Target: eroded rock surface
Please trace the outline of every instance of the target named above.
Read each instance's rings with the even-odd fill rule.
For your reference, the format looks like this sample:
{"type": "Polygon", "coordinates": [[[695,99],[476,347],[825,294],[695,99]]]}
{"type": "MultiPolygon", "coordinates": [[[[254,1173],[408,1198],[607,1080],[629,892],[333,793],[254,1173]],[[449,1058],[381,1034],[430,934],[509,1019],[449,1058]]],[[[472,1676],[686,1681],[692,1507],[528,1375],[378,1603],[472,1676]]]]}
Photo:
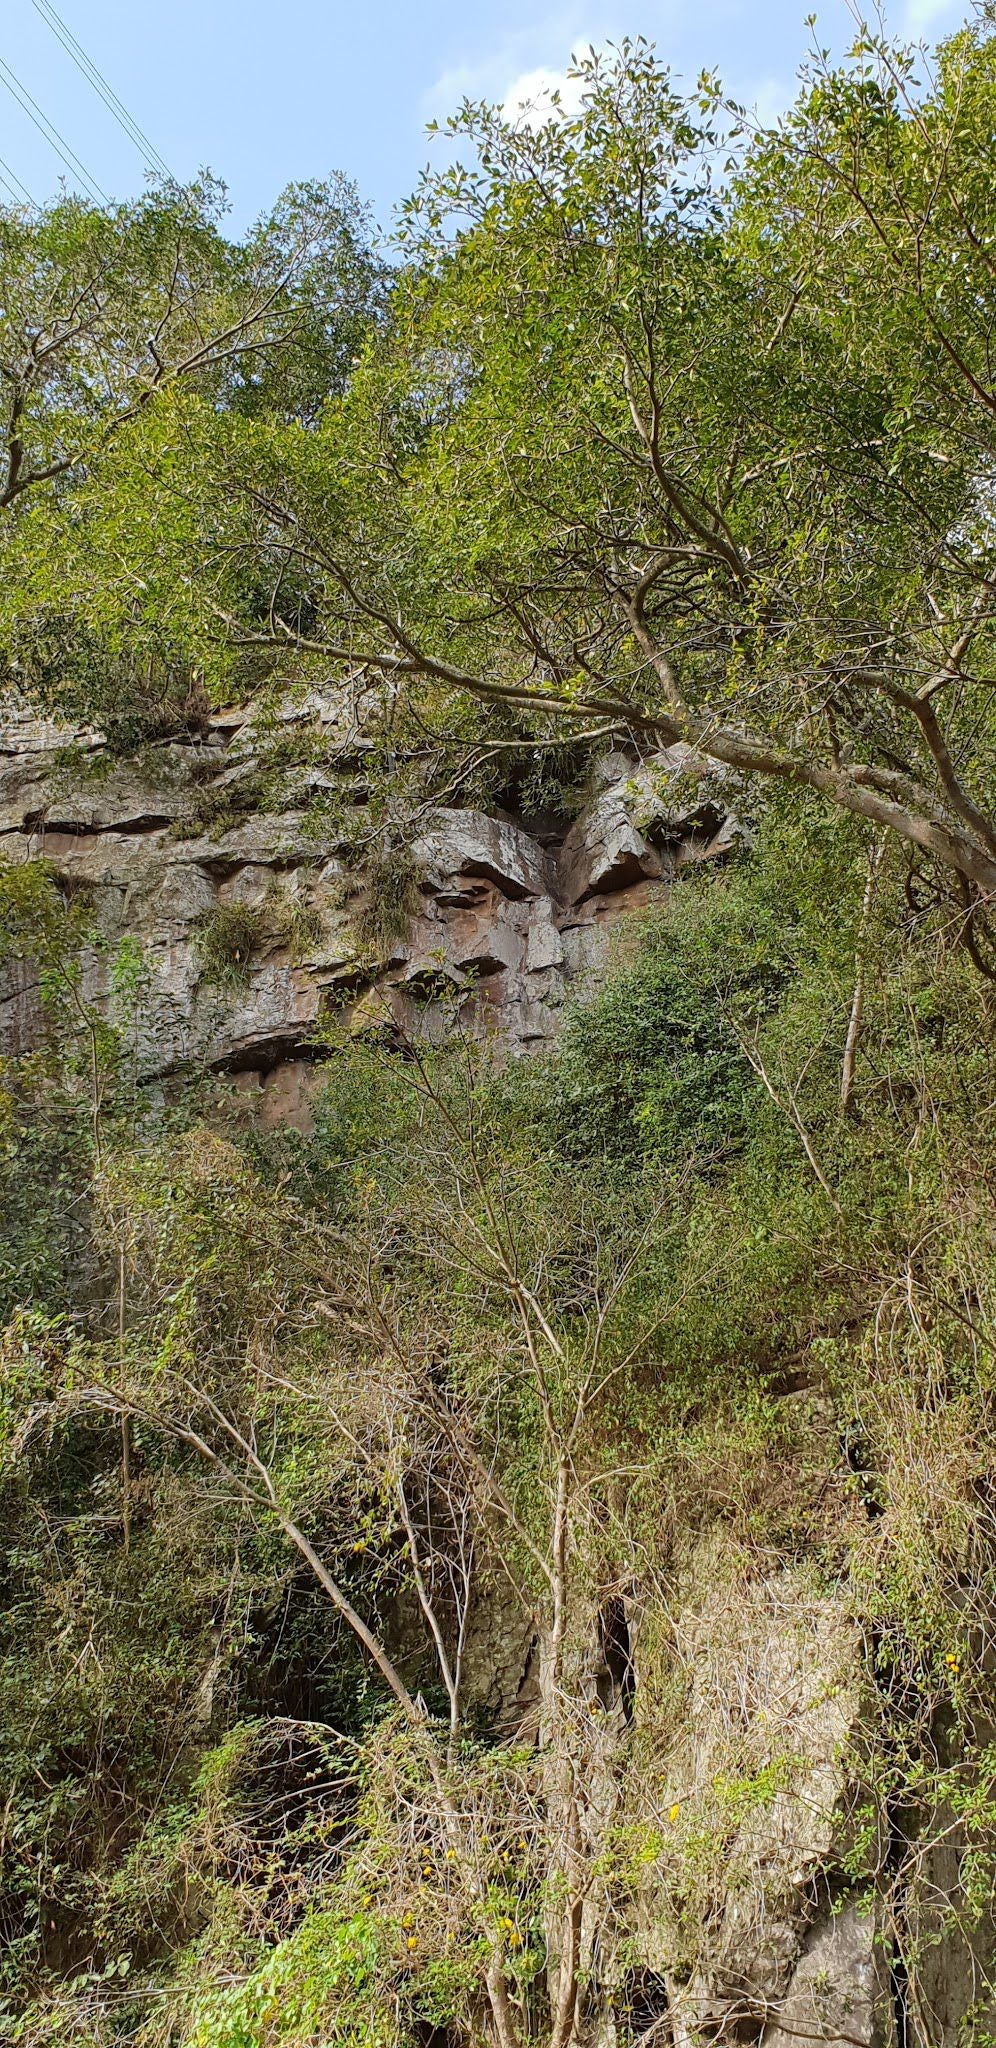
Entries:
{"type": "Polygon", "coordinates": [[[896,2030],[891,2002],[888,1964],[873,1906],[851,1899],[837,1911],[822,1915],[807,1932],[777,2018],[762,2034],[762,2048],[798,2048],[799,2043],[823,2043],[825,2048],[892,2048],[896,2030]]]}
{"type": "MultiPolygon", "coordinates": [[[[413,900],[403,928],[372,953],[357,936],[376,877],[376,850],[364,858],[365,788],[356,775],[352,814],[326,801],[334,777],[303,768],[288,800],[275,806],[259,768],[260,746],[249,717],[234,710],[214,718],[206,734],[149,748],[135,761],[112,761],[97,733],[68,734],[49,723],[11,714],[0,729],[0,858],[47,860],[68,893],[87,893],[102,942],[85,960],[84,994],[96,1002],[107,1000],[116,949],[127,936],[141,947],[144,981],[137,1028],[141,1071],[149,1079],[177,1073],[189,1062],[245,1076],[244,1087],[260,1089],[263,1121],[307,1123],[309,1042],[323,1015],[335,1006],[357,1028],[444,1029],[455,1001],[478,1035],[494,1032],[515,1052],[551,1039],[568,989],[598,968],[608,933],[622,914],[646,906],[688,861],[715,858],[728,850],[737,831],[717,775],[680,748],[645,762],[617,751],[599,763],[592,802],[565,835],[529,830],[521,820],[471,809],[439,808],[421,814],[409,841],[413,900]],[[248,911],[255,927],[251,952],[221,987],[205,970],[201,934],[218,912],[248,911]]],[[[23,1052],[40,1029],[37,980],[29,965],[9,975],[0,992],[0,1045],[23,1052]]]]}
{"type": "Polygon", "coordinates": [[[847,1843],[862,1712],[862,1650],[857,1629],[839,1604],[796,1566],[750,1575],[730,1571],[719,1532],[704,1541],[686,1569],[686,1596],[675,1623],[676,1660],[687,1674],[687,1700],[663,1767],[659,1805],[667,1815],[661,1866],[644,1894],[643,1937],[647,1964],[667,1983],[675,2040],[757,2028],[807,1987],[802,1965],[828,1878],[841,1870],[847,1843]],[[702,1896],[671,1902],[669,1875],[672,1846],[678,1870],[698,1858],[702,1896]]]}

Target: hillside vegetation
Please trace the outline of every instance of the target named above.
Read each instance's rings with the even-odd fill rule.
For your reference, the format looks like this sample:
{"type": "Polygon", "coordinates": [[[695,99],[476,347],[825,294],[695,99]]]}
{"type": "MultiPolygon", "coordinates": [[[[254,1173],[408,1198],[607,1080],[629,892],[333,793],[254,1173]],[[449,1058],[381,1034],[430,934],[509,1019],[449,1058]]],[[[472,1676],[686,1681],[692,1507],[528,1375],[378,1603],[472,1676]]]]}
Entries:
{"type": "MultiPolygon", "coordinates": [[[[994,1035],[996,532],[996,38],[985,10],[930,58],[864,34],[840,69],[816,58],[783,122],[760,130],[707,78],[688,96],[641,40],[578,65],[580,110],[525,123],[465,104],[385,254],[346,181],[293,188],[242,242],[227,238],[219,190],[164,188],[106,213],[66,196],[43,214],[0,212],[0,660],[8,706],[65,726],[66,786],[95,786],[124,759],[155,775],[222,705],[251,704],[257,759],[196,829],[279,812],[287,774],[306,764],[316,816],[352,834],[358,978],[403,941],[418,904],[416,825],[441,805],[564,832],[589,806],[604,756],[720,774],[738,831],[618,925],[606,972],[575,989],[555,1042],[522,1059],[480,1028],[473,978],[427,989],[425,1029],[400,1030],[369,1001],[325,1006],[309,1047],[318,1071],[309,1129],[260,1128],[231,1074],[190,1061],[151,1086],[141,1050],[149,974],[141,924],[113,943],[40,837],[8,833],[0,869],[0,976],[35,1007],[0,1065],[0,2034],[15,2048],[623,2048],[623,2044],[990,2048],[996,2028],[996,1041],[994,1035]]],[[[291,900],[205,912],[197,940],[212,1001],[244,1000],[261,931],[307,962],[316,914],[291,900]]]]}

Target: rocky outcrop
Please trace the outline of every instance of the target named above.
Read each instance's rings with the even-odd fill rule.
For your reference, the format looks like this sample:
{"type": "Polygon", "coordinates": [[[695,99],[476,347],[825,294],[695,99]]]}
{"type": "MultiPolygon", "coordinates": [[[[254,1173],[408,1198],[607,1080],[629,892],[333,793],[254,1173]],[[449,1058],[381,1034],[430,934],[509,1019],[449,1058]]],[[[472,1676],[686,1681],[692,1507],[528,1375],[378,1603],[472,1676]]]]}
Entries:
{"type": "MultiPolygon", "coordinates": [[[[147,749],[133,761],[111,760],[98,733],[72,734],[12,712],[0,730],[0,859],[46,859],[67,893],[88,898],[98,940],[86,956],[84,994],[98,1003],[108,1000],[117,950],[126,938],[142,951],[142,989],[135,1024],[140,1072],[152,1080],[194,1064],[231,1072],[259,1096],[263,1121],[307,1121],[308,1065],[316,1030],[332,1009],[359,1029],[447,1029],[455,1003],[478,1036],[493,1033],[515,1052],[552,1038],[567,991],[597,968],[610,930],[622,914],[648,905],[686,863],[726,853],[737,831],[717,776],[682,748],[647,761],[616,751],[599,763],[591,803],[566,833],[533,829],[510,815],[443,807],[422,811],[408,834],[410,881],[405,917],[373,945],[363,935],[376,892],[380,852],[369,816],[361,755],[344,778],[341,747],[334,775],[312,765],[286,776],[276,798],[262,740],[245,713],[217,715],[204,734],[147,749]],[[237,912],[250,936],[227,976],[211,972],[204,940],[237,912]]],[[[28,963],[0,989],[0,1045],[23,1051],[40,1029],[36,980],[28,963]]],[[[300,725],[301,708],[286,713],[288,726],[300,725]]]]}
{"type": "Polygon", "coordinates": [[[896,2037],[886,1950],[882,1943],[875,1909],[867,1903],[849,1899],[837,1912],[826,1912],[808,1930],[775,2021],[762,2034],[762,2048],[797,2048],[800,2043],[822,2043],[824,2048],[892,2048],[896,2037]]]}
{"type": "MultiPolygon", "coordinates": [[[[646,1718],[660,1757],[661,1848],[643,1892],[641,1946],[646,1966],[665,1988],[674,2041],[764,2033],[765,2043],[796,2026],[792,2016],[823,1983],[820,1958],[833,1942],[839,1969],[832,1981],[838,2019],[844,2004],[865,2001],[868,2031],[854,2039],[869,2046],[883,2020],[870,1931],[847,1918],[839,1927],[827,1903],[845,1867],[863,1708],[863,1656],[858,1630],[839,1604],[796,1566],[748,1574],[726,1555],[720,1529],[703,1540],[682,1575],[684,1598],[675,1622],[675,1663],[687,1675],[683,1700],[669,1747],[660,1744],[658,1702],[643,1699],[639,1625],[635,1633],[635,1724],[646,1718]]],[[[798,2033],[824,2039],[823,2023],[798,2033]]]]}

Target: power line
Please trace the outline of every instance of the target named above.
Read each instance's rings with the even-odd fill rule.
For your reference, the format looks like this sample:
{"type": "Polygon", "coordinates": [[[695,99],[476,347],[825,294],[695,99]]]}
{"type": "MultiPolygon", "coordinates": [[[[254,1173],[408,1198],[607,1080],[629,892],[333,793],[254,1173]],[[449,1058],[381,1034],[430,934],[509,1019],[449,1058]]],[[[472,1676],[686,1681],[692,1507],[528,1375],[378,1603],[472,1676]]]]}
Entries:
{"type": "Polygon", "coordinates": [[[89,172],[57,128],[50,121],[11,68],[0,57],[0,80],[59,157],[72,176],[81,178],[91,198],[104,200],[108,204],[108,196],[89,172]]]}
{"type": "Polygon", "coordinates": [[[12,185],[8,183],[7,179],[0,173],[0,186],[8,196],[11,202],[16,206],[21,204],[17,193],[12,185]]]}
{"type": "Polygon", "coordinates": [[[148,167],[155,167],[174,184],[178,182],[166,161],[139,125],[49,0],[32,0],[32,4],[128,137],[144,156],[148,167]]]}
{"type": "Polygon", "coordinates": [[[7,64],[0,57],[0,80],[59,157],[71,176],[81,178],[90,198],[109,204],[108,196],[71,149],[65,139],[49,120],[7,64]]]}
{"type": "Polygon", "coordinates": [[[6,161],[0,156],[0,181],[16,204],[26,203],[38,211],[38,205],[26,187],[6,161]]]}

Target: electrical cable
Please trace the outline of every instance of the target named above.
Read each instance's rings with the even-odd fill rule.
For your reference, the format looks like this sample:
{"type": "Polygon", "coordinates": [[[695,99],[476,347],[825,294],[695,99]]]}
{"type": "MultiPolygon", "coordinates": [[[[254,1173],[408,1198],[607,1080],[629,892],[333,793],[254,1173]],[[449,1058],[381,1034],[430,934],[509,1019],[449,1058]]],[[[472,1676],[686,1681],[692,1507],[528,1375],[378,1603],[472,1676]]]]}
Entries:
{"type": "Polygon", "coordinates": [[[38,204],[26,187],[4,158],[0,157],[0,181],[9,193],[15,204],[19,205],[25,203],[31,206],[34,210],[39,211],[38,204]]]}
{"type": "Polygon", "coordinates": [[[65,139],[50,121],[8,65],[0,57],[0,80],[59,157],[71,176],[81,178],[90,198],[109,205],[108,196],[71,149],[65,139]]]}
{"type": "Polygon", "coordinates": [[[137,122],[49,0],[31,0],[36,10],[128,137],[144,156],[148,168],[156,169],[174,184],[178,182],[166,161],[137,122]]]}

